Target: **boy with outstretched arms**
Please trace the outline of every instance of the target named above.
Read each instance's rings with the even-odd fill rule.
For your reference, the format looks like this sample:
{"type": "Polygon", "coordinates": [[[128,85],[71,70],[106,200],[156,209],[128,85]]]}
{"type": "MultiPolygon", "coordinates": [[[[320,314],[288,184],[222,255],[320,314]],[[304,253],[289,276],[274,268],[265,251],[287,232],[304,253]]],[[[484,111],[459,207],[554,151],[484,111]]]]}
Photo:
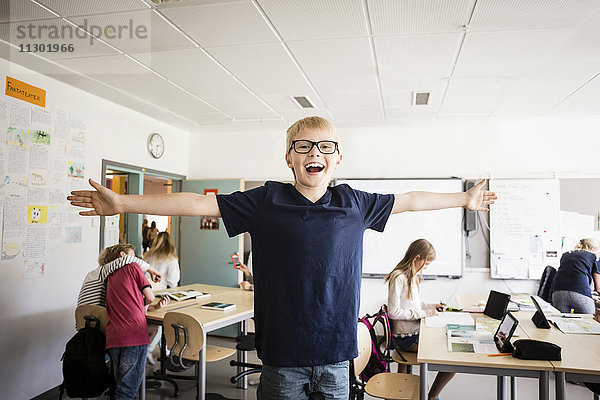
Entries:
{"type": "Polygon", "coordinates": [[[205,215],[221,217],[230,237],[249,231],[252,240],[255,294],[256,347],[264,366],[257,393],[260,399],[308,399],[311,393],[323,393],[327,399],[348,399],[348,362],[357,355],[356,332],[360,293],[363,233],[368,228],[382,231],[391,213],[463,207],[473,210],[485,210],[484,206],[493,203],[496,194],[482,189],[484,180],[466,193],[446,193],[412,192],[393,195],[372,194],[352,189],[347,185],[328,187],[334,171],[342,160],[337,132],[330,122],[320,117],[308,117],[296,122],[288,129],[285,159],[295,178],[294,185],[268,181],[264,186],[247,191],[215,196],[186,193],[135,196],[119,195],[90,180],[94,191],[74,191],[68,198],[73,205],[93,209],[79,213],[83,215],[110,215],[126,212],[149,214],[194,216],[205,215]]]}

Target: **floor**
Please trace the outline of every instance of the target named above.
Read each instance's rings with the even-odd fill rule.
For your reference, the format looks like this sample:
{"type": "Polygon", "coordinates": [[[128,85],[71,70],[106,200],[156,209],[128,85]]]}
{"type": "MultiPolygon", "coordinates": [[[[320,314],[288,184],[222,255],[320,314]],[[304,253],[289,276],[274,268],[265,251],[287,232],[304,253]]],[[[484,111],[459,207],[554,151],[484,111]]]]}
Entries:
{"type": "MultiPolygon", "coordinates": [[[[491,376],[458,374],[442,392],[440,400],[463,400],[467,399],[496,400],[496,378],[491,376]]],[[[207,393],[216,393],[222,395],[221,399],[256,400],[256,386],[249,385],[247,390],[239,389],[228,380],[235,372],[235,367],[229,366],[229,361],[235,359],[235,355],[227,359],[207,364],[207,393]]],[[[534,400],[538,398],[538,383],[536,379],[517,378],[517,398],[523,400],[534,400]]],[[[173,399],[173,390],[171,384],[164,382],[160,388],[146,390],[146,400],[162,400],[173,399]]],[[[588,389],[580,385],[567,383],[567,399],[572,400],[593,400],[593,395],[588,389]]],[[[180,388],[179,400],[195,400],[195,387],[193,381],[178,381],[180,388]]],[[[232,339],[209,337],[208,344],[234,348],[235,344],[232,339]]],[[[554,399],[554,381],[551,374],[550,385],[550,399],[554,399]]],[[[247,361],[258,363],[255,353],[250,353],[247,361]]],[[[156,366],[147,365],[147,372],[150,373],[156,366]]],[[[430,383],[435,377],[435,372],[430,372],[430,383]]],[[[256,379],[258,375],[250,375],[250,379],[256,379]]],[[[375,399],[367,395],[364,399],[375,399]]]]}

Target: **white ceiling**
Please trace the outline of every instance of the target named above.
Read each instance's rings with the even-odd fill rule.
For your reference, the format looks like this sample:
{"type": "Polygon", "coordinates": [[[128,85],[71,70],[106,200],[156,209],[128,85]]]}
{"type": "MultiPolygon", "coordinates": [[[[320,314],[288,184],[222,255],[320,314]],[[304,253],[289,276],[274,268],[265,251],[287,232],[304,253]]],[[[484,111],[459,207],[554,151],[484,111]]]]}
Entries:
{"type": "Polygon", "coordinates": [[[12,0],[0,4],[0,39],[11,46],[10,59],[142,112],[186,129],[217,124],[235,126],[248,121],[292,121],[307,115],[321,115],[342,123],[392,122],[408,118],[436,118],[446,116],[584,115],[600,113],[600,0],[182,0],[155,5],[149,0],[12,0]],[[17,38],[19,27],[64,26],[71,24],[88,27],[129,24],[146,26],[149,36],[145,39],[125,37],[93,42],[84,33],[74,40],[17,38]],[[74,43],[75,51],[40,54],[52,62],[18,53],[18,44],[37,43],[74,43]],[[413,91],[431,91],[429,106],[411,106],[413,91]],[[317,108],[301,110],[289,96],[308,96],[317,108]]]}

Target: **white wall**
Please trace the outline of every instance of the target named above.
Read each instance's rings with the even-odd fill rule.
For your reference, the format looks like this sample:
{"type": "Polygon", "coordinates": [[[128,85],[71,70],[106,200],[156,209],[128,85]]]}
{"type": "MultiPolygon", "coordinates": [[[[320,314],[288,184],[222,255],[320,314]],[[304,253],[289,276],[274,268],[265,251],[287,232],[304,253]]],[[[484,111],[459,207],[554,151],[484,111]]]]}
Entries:
{"type": "MultiPolygon", "coordinates": [[[[56,258],[48,259],[45,275],[37,279],[24,279],[22,256],[9,261],[0,261],[2,276],[0,282],[0,351],[5,362],[0,363],[0,386],[2,390],[1,398],[26,399],[34,397],[62,383],[61,363],[60,359],[66,342],[74,333],[74,313],[78,292],[85,274],[96,266],[99,238],[98,218],[82,217],[83,221],[83,242],[79,244],[62,245],[56,258]]],[[[21,68],[0,58],[0,78],[3,83],[7,75],[47,90],[47,109],[58,108],[77,115],[85,122],[87,127],[85,169],[85,175],[99,181],[102,158],[106,159],[184,175],[188,173],[188,142],[188,133],[173,128],[156,120],[88,94],[70,86],[21,68]],[[165,139],[166,152],[161,160],[153,160],[146,150],[146,140],[150,132],[160,132],[165,139]]],[[[0,93],[1,100],[10,99],[0,93]]]]}

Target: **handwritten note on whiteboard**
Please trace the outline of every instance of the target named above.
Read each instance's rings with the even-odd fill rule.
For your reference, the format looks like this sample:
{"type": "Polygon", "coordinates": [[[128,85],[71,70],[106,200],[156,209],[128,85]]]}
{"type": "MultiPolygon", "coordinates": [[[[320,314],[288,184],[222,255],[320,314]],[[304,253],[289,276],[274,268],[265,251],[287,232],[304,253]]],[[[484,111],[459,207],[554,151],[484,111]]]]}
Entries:
{"type": "Polygon", "coordinates": [[[498,199],[495,204],[490,207],[490,245],[491,277],[505,279],[539,279],[546,265],[551,265],[558,269],[561,246],[559,227],[560,200],[559,181],[555,179],[495,179],[490,181],[490,189],[498,194],[498,199]]]}

